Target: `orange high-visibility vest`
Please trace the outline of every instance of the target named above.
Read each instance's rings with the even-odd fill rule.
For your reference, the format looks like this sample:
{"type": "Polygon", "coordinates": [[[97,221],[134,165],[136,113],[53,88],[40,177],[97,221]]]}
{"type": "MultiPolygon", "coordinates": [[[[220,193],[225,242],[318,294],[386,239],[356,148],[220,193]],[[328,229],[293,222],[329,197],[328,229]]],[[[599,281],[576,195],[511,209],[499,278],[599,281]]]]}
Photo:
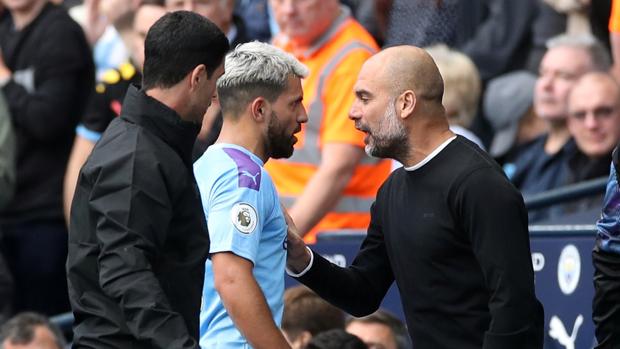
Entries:
{"type": "Polygon", "coordinates": [[[612,33],[620,33],[620,1],[618,0],[613,0],[612,3],[612,9],[608,26],[609,31],[612,33]]]}
{"type": "MultiPolygon", "coordinates": [[[[326,33],[311,47],[296,57],[309,68],[310,74],[303,82],[304,98],[303,102],[308,114],[309,121],[302,126],[302,131],[297,135],[298,139],[293,156],[288,159],[272,159],[264,166],[271,176],[285,206],[290,207],[301,194],[321,163],[321,152],[323,144],[332,143],[345,143],[364,148],[363,133],[354,128],[354,122],[348,119],[348,112],[354,100],[353,87],[362,64],[379,49],[370,34],[343,9],[343,12],[326,33]]],[[[372,158],[365,155],[354,171],[352,178],[344,190],[338,203],[310,232],[303,240],[310,243],[315,242],[317,232],[330,230],[349,229],[366,229],[370,221],[370,207],[374,200],[378,189],[390,173],[391,161],[372,158]]],[[[288,52],[294,53],[290,45],[285,42],[286,38],[278,36],[273,43],[288,52]]]]}

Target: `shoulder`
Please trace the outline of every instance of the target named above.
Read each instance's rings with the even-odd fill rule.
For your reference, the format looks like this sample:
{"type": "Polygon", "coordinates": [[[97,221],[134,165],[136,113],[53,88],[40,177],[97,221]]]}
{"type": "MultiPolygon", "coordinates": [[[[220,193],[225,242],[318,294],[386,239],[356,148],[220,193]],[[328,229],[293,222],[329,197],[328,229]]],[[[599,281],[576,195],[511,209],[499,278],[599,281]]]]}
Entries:
{"type": "Polygon", "coordinates": [[[215,145],[208,148],[204,155],[194,164],[194,171],[199,185],[205,187],[209,185],[214,185],[217,183],[227,189],[245,189],[259,191],[262,185],[266,174],[261,166],[248,154],[244,151],[233,147],[219,146],[215,145]]]}

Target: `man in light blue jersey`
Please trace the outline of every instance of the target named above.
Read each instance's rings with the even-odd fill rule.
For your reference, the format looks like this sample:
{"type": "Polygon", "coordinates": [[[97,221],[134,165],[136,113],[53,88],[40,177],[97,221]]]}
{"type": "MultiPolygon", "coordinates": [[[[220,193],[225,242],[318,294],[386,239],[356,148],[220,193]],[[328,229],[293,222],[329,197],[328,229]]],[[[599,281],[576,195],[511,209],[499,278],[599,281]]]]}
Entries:
{"type": "Polygon", "coordinates": [[[195,173],[201,194],[211,241],[210,256],[206,263],[202,308],[200,315],[201,348],[290,348],[279,328],[283,310],[284,274],[286,251],[287,226],[273,182],[262,166],[270,158],[286,158],[291,156],[297,139],[294,134],[301,130],[301,124],[308,120],[302,101],[301,79],[307,75],[307,68],[292,56],[268,44],[253,42],[239,46],[226,56],[225,73],[217,82],[219,100],[223,114],[223,127],[218,139],[195,164],[195,173]]]}

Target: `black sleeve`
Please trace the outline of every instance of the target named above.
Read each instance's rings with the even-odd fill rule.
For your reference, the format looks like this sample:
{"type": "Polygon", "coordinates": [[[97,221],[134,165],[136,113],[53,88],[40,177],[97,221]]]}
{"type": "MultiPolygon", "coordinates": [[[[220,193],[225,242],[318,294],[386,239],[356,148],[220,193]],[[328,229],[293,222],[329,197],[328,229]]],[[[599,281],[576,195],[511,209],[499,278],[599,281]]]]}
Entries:
{"type": "Polygon", "coordinates": [[[314,264],[307,273],[298,280],[311,288],[324,299],[354,316],[363,316],[371,314],[379,308],[380,304],[394,279],[393,273],[388,258],[376,204],[371,207],[371,221],[367,235],[356,257],[349,267],[343,268],[331,263],[317,253],[314,253],[314,264]]]}
{"type": "Polygon", "coordinates": [[[86,42],[82,33],[78,31],[79,27],[57,25],[48,31],[48,37],[43,42],[38,52],[40,63],[35,68],[36,89],[30,92],[21,85],[12,80],[2,88],[9,104],[14,124],[35,139],[42,141],[53,141],[59,137],[73,132],[77,121],[76,105],[84,105],[85,101],[79,99],[90,93],[94,79],[92,75],[92,59],[89,50],[85,49],[86,42]],[[86,94],[83,89],[88,89],[86,94]]]}
{"type": "Polygon", "coordinates": [[[157,261],[166,242],[172,217],[173,201],[168,194],[166,177],[162,173],[161,164],[153,154],[152,148],[139,146],[134,151],[122,150],[128,155],[114,157],[114,164],[108,164],[97,174],[89,202],[91,213],[97,225],[97,237],[100,248],[99,263],[99,283],[102,290],[112,299],[117,300],[124,314],[128,328],[135,337],[150,341],[151,348],[198,348],[195,340],[190,336],[185,322],[181,315],[173,310],[153,271],[157,266],[157,261]]]}
{"type": "Polygon", "coordinates": [[[488,17],[477,29],[474,37],[467,41],[459,48],[474,61],[483,80],[487,80],[502,73],[506,70],[517,51],[528,37],[531,30],[532,21],[536,13],[536,3],[531,0],[516,1],[512,0],[488,0],[488,17]]]}
{"type": "Polygon", "coordinates": [[[112,120],[117,116],[116,112],[112,109],[111,104],[113,101],[105,91],[109,91],[107,89],[102,92],[96,91],[91,96],[87,105],[86,110],[82,118],[81,123],[88,130],[101,134],[104,132],[112,120]]]}
{"type": "Polygon", "coordinates": [[[491,316],[490,327],[485,334],[483,349],[542,348],[543,334],[543,314],[542,307],[536,298],[534,287],[534,276],[531,259],[527,215],[522,197],[519,193],[498,170],[485,166],[467,174],[458,187],[455,201],[457,215],[470,239],[473,251],[481,267],[490,297],[488,306],[491,316]]]}

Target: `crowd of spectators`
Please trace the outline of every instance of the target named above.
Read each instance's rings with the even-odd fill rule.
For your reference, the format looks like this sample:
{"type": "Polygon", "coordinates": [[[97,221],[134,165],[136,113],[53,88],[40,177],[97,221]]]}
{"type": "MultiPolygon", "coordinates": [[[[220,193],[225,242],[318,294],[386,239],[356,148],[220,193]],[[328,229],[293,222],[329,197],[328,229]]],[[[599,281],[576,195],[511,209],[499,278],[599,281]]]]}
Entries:
{"type": "MultiPolygon", "coordinates": [[[[307,242],[314,242],[318,232],[348,229],[364,230],[370,221],[369,210],[378,189],[396,164],[365,155],[363,135],[347,117],[354,98],[353,87],[363,61],[383,48],[406,44],[426,48],[437,64],[445,84],[444,104],[451,130],[475,142],[502,166],[506,175],[525,197],[608,175],[613,150],[620,141],[620,1],[546,0],[175,0],[0,0],[0,326],[0,342],[27,343],[45,327],[59,349],[65,345],[44,317],[70,311],[65,268],[67,253],[67,224],[78,173],[109,123],[119,115],[127,87],[141,83],[144,39],[150,26],[168,11],[183,10],[196,12],[212,20],[227,36],[231,48],[252,40],[270,42],[295,56],[311,70],[304,82],[304,104],[310,121],[303,127],[294,155],[288,160],[271,160],[266,166],[282,199],[307,242]]],[[[287,290],[282,328],[293,348],[328,348],[330,342],[346,343],[334,347],[369,348],[408,348],[406,329],[388,314],[380,313],[364,319],[350,319],[305,288],[287,290]],[[388,334],[387,344],[375,344],[364,336],[372,331],[353,331],[365,326],[374,326],[388,334]],[[344,334],[344,329],[361,337],[359,343],[344,334]]],[[[551,222],[585,210],[595,212],[587,223],[593,223],[600,212],[603,197],[599,195],[529,213],[530,223],[551,222]]],[[[216,98],[204,118],[192,157],[196,160],[217,139],[223,120],[216,98]]]]}

